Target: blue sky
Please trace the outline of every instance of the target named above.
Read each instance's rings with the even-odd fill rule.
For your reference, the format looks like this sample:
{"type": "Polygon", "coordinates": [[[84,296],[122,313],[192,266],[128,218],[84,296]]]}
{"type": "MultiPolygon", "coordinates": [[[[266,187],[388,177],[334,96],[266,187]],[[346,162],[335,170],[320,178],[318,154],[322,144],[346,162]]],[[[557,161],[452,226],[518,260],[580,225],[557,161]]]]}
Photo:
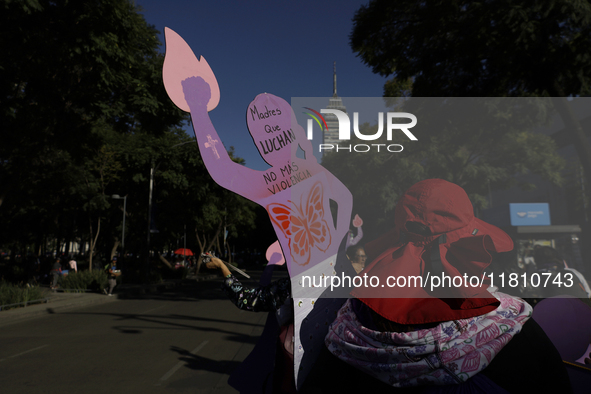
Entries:
{"type": "Polygon", "coordinates": [[[328,97],[332,95],[333,83],[333,61],[337,62],[338,94],[343,97],[381,97],[386,79],[372,73],[352,51],[349,45],[349,37],[353,26],[352,19],[356,10],[369,2],[356,0],[323,1],[301,0],[257,0],[253,1],[225,0],[208,1],[170,0],[137,0],[148,23],[153,25],[161,32],[160,39],[164,43],[163,28],[168,27],[180,34],[191,47],[197,56],[204,56],[214,71],[220,87],[221,95],[220,105],[209,114],[226,148],[234,145],[238,156],[243,157],[249,167],[261,170],[267,168],[254,145],[246,127],[245,117],[247,106],[258,93],[268,92],[290,101],[292,97],[328,97]]]}

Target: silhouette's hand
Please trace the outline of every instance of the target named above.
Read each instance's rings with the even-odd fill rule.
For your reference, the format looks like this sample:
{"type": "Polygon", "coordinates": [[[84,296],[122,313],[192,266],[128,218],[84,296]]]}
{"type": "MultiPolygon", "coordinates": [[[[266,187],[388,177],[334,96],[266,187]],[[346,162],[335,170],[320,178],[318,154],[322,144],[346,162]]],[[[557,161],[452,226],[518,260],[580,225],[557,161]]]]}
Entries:
{"type": "Polygon", "coordinates": [[[210,261],[206,263],[206,267],[212,269],[217,269],[221,268],[224,264],[221,260],[216,257],[212,256],[210,256],[211,260],[210,261]]]}
{"type": "Polygon", "coordinates": [[[191,109],[195,109],[206,108],[209,101],[211,97],[211,90],[209,84],[205,82],[203,78],[199,77],[190,77],[181,82],[186,101],[191,109]]]}
{"type": "Polygon", "coordinates": [[[357,228],[362,226],[363,224],[363,220],[356,214],[353,221],[353,226],[357,228]]]}

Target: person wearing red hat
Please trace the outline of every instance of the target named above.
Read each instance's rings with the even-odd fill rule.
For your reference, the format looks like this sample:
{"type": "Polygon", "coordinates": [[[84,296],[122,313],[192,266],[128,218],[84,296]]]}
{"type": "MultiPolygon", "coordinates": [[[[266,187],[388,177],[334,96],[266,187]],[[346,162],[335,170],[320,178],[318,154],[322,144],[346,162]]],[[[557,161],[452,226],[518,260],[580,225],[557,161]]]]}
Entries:
{"type": "MultiPolygon", "coordinates": [[[[356,287],[351,293],[355,298],[347,300],[330,328],[325,340],[328,352],[317,361],[326,368],[331,365],[341,378],[331,382],[330,389],[365,390],[417,392],[572,392],[568,376],[557,351],[543,331],[531,317],[532,307],[523,300],[502,293],[485,283],[473,287],[462,281],[453,282],[459,285],[434,289],[407,281],[402,285],[400,279],[397,286],[356,287]]],[[[396,205],[394,230],[365,246],[369,263],[361,274],[379,278],[381,283],[386,283],[387,278],[428,278],[433,276],[455,278],[467,275],[482,278],[497,253],[513,250],[512,239],[500,229],[474,217],[472,205],[465,191],[458,185],[438,179],[420,181],[407,190],[396,205]]]]}
{"type": "MultiPolygon", "coordinates": [[[[406,191],[395,207],[395,227],[391,232],[364,246],[371,262],[364,271],[368,275],[382,278],[403,276],[408,278],[418,276],[424,278],[442,275],[452,277],[466,275],[481,277],[492,261],[493,254],[513,250],[513,241],[504,231],[475,217],[473,213],[473,207],[465,191],[458,185],[439,179],[429,179],[417,183],[406,191]]],[[[430,293],[428,288],[407,283],[406,286],[358,288],[353,291],[352,295],[387,319],[405,324],[428,323],[473,317],[495,310],[500,302],[487,291],[488,284],[477,287],[467,286],[441,288],[437,297],[430,293]]]]}

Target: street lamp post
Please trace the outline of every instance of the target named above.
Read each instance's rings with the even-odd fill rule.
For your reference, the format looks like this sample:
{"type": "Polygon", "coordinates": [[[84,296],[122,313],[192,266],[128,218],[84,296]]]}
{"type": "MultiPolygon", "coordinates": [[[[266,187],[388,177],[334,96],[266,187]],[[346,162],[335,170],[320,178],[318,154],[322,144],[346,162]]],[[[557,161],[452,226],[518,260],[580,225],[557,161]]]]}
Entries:
{"type": "MultiPolygon", "coordinates": [[[[147,243],[147,254],[146,259],[147,271],[149,275],[150,269],[150,238],[152,230],[151,226],[152,216],[152,197],[154,185],[154,172],[159,168],[160,163],[156,164],[154,158],[151,163],[150,174],[149,192],[148,211],[148,220],[147,243]]],[[[196,142],[196,140],[190,140],[172,146],[169,148],[174,148],[183,145],[196,142]]]]}
{"type": "Polygon", "coordinates": [[[117,194],[114,194],[110,197],[113,199],[122,199],[124,200],[123,215],[122,234],[122,249],[124,248],[125,234],[125,229],[126,209],[126,200],[127,196],[121,197],[117,194]]]}
{"type": "Polygon", "coordinates": [[[149,282],[151,268],[150,265],[150,240],[151,234],[153,230],[151,225],[152,219],[152,199],[154,180],[154,176],[155,170],[159,167],[155,165],[155,163],[153,159],[150,171],[149,196],[148,206],[147,241],[146,267],[146,283],[149,282]]]}

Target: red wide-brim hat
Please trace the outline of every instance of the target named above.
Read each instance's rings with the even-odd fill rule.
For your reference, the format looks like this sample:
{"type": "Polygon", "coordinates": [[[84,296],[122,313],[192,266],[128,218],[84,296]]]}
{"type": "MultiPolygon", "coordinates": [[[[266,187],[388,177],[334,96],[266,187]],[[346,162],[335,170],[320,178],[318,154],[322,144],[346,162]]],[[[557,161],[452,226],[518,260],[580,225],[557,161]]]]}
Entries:
{"type": "Polygon", "coordinates": [[[499,301],[488,292],[489,280],[485,277],[491,273],[485,271],[492,261],[493,254],[513,250],[513,240],[499,228],[474,217],[472,205],[465,191],[458,185],[439,179],[428,179],[414,185],[400,198],[395,211],[395,226],[393,230],[365,246],[366,253],[371,261],[359,275],[368,277],[367,284],[373,276],[379,278],[379,285],[375,287],[369,286],[357,288],[350,293],[384,318],[400,324],[420,324],[469,318],[490,312],[498,307],[499,301]],[[462,285],[439,287],[432,290],[429,286],[433,276],[456,278],[456,284],[461,282],[457,279],[475,277],[484,279],[476,286],[466,285],[466,281],[462,279],[462,285]],[[408,225],[411,221],[426,230],[421,234],[410,232],[408,225]],[[406,286],[390,286],[392,278],[406,277],[406,286]],[[413,276],[422,278],[423,287],[412,281],[413,276]]]}

